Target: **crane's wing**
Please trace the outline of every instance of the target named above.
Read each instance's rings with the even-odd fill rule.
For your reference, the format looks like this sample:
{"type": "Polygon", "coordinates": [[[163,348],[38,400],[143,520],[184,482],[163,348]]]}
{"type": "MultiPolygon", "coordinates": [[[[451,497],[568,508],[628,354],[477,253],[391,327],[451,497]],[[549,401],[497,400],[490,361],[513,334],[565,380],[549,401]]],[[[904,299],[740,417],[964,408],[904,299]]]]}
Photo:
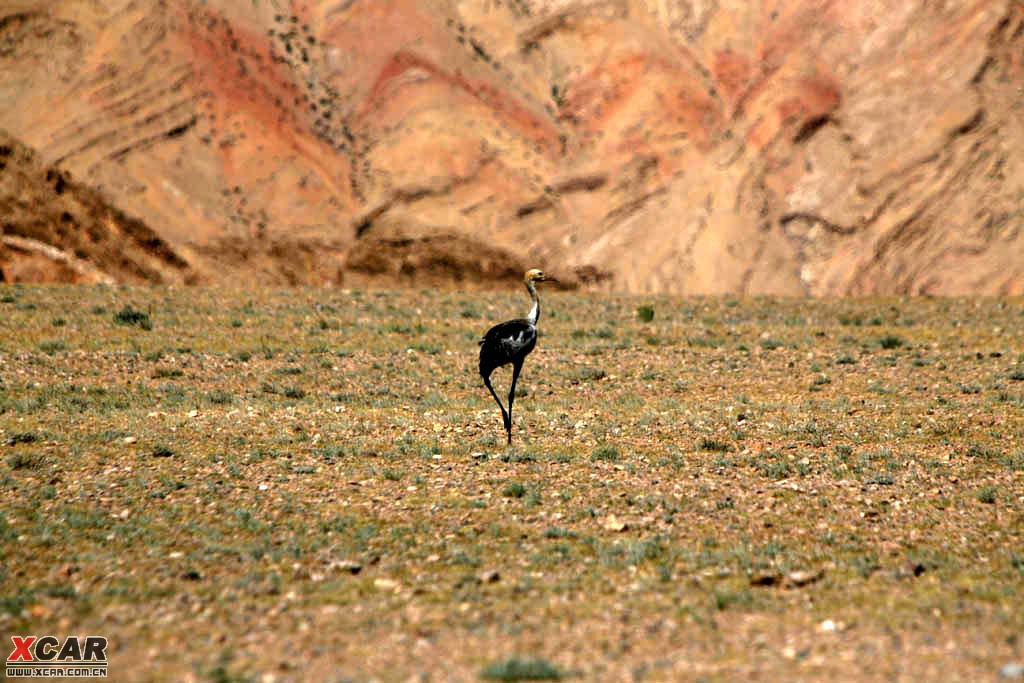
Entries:
{"type": "Polygon", "coordinates": [[[535,344],[537,335],[536,328],[524,319],[517,319],[498,324],[491,328],[479,342],[480,345],[502,351],[510,356],[523,349],[531,348],[535,344]]]}

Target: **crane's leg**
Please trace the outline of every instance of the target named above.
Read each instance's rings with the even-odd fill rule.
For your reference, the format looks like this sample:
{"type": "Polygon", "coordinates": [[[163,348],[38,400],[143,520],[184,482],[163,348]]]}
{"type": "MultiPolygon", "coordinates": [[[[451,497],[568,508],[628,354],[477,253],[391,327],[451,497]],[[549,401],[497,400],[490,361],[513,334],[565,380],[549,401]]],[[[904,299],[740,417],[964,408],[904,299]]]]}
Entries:
{"type": "Polygon", "coordinates": [[[514,363],[513,372],[508,400],[509,404],[508,413],[508,419],[506,424],[506,428],[508,440],[508,444],[511,445],[512,441],[512,436],[511,432],[512,426],[512,410],[513,406],[515,389],[518,378],[522,368],[522,361],[514,363]]]}
{"type": "Polygon", "coordinates": [[[503,424],[508,432],[510,428],[511,421],[510,419],[510,415],[506,412],[504,407],[493,387],[488,376],[483,377],[485,384],[499,406],[503,419],[503,424]]]}

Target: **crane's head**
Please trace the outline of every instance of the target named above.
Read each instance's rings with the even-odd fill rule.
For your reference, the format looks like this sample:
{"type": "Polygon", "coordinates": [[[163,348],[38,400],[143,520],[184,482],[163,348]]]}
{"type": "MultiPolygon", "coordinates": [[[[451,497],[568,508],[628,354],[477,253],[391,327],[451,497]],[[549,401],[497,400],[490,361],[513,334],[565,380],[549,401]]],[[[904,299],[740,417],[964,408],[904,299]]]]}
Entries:
{"type": "Polygon", "coordinates": [[[524,280],[525,282],[556,281],[555,278],[549,276],[539,269],[530,269],[525,273],[524,280]]]}

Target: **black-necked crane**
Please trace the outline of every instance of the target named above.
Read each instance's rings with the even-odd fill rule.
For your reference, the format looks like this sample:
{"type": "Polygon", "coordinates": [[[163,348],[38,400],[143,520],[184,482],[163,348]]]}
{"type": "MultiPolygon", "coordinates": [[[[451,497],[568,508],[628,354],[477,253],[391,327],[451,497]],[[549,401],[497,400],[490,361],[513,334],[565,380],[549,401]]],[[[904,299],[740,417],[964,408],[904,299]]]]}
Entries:
{"type": "Polygon", "coordinates": [[[480,342],[479,372],[485,384],[501,410],[508,443],[512,444],[512,411],[516,386],[525,358],[534,349],[537,339],[537,323],[540,313],[540,302],[534,283],[544,281],[555,281],[539,269],[532,269],[525,272],[524,283],[531,296],[533,305],[526,318],[515,319],[500,323],[489,329],[480,342]],[[512,363],[512,374],[507,413],[491,383],[490,377],[494,369],[512,363]]]}

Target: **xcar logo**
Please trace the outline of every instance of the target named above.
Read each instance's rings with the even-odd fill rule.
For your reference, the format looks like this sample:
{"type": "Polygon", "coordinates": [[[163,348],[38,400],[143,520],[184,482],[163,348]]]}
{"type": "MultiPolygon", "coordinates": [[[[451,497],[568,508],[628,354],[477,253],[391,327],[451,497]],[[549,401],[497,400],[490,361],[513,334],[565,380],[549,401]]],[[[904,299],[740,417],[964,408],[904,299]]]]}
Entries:
{"type": "Polygon", "coordinates": [[[57,677],[107,677],[107,661],[106,650],[108,643],[106,637],[92,636],[81,639],[77,636],[69,636],[62,641],[54,636],[11,636],[15,648],[6,659],[6,673],[8,678],[57,677]]]}

